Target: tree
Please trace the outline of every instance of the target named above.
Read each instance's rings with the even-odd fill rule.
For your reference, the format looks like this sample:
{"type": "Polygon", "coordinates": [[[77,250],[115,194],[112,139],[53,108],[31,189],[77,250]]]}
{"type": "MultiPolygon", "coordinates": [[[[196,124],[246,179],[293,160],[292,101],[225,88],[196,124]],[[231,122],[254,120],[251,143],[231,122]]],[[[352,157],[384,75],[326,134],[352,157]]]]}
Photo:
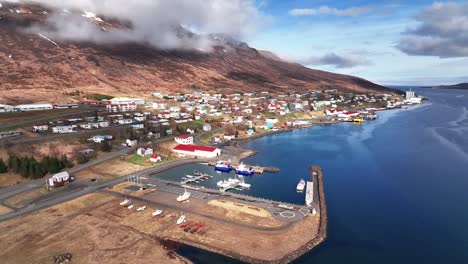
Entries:
{"type": "Polygon", "coordinates": [[[69,168],[73,167],[73,164],[68,158],[65,154],[63,154],[59,162],[60,164],[60,170],[64,168],[69,168]]]}
{"type": "Polygon", "coordinates": [[[3,160],[4,159],[0,158],[0,173],[6,173],[8,171],[8,167],[7,166],[3,160]]]}
{"type": "Polygon", "coordinates": [[[77,157],[77,160],[78,164],[83,164],[88,162],[89,160],[89,158],[84,154],[80,153],[77,157]]]}
{"type": "Polygon", "coordinates": [[[110,152],[112,149],[112,145],[108,144],[110,143],[106,141],[103,141],[101,144],[100,149],[101,151],[106,152],[110,152]]]}
{"type": "Polygon", "coordinates": [[[19,158],[14,154],[10,152],[8,162],[8,166],[11,171],[15,173],[17,173],[19,172],[20,162],[19,158]]]}

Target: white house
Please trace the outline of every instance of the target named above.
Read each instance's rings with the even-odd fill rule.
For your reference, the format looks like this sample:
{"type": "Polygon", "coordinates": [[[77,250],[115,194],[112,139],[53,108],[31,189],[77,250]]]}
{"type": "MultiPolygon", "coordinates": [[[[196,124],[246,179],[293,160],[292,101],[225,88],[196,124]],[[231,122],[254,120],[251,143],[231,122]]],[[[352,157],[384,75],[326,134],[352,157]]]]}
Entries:
{"type": "Polygon", "coordinates": [[[96,143],[101,143],[106,140],[112,140],[113,138],[113,136],[111,135],[95,135],[97,136],[93,136],[93,137],[87,140],[92,141],[96,143]]]}
{"type": "Polygon", "coordinates": [[[136,111],[137,109],[137,104],[135,103],[113,103],[106,105],[107,112],[119,112],[136,111]]]}
{"type": "Polygon", "coordinates": [[[110,100],[111,104],[130,104],[143,105],[145,104],[145,100],[141,98],[131,98],[121,97],[117,97],[110,100]]]}
{"type": "Polygon", "coordinates": [[[44,124],[38,124],[33,126],[33,131],[37,133],[40,132],[47,131],[49,127],[48,125],[44,124]]]}
{"type": "Polygon", "coordinates": [[[14,111],[14,107],[9,105],[0,104],[0,113],[5,112],[10,112],[14,111]]]}
{"type": "Polygon", "coordinates": [[[68,172],[61,172],[56,174],[55,174],[51,177],[48,180],[48,185],[52,187],[55,187],[62,186],[69,182],[70,180],[70,174],[69,176],[68,172]]]}
{"type": "Polygon", "coordinates": [[[359,113],[354,111],[346,111],[337,115],[339,116],[337,117],[342,118],[347,118],[354,117],[359,115],[359,113]]]}
{"type": "Polygon", "coordinates": [[[211,131],[212,128],[210,124],[204,124],[202,130],[206,132],[211,131]]]}
{"type": "Polygon", "coordinates": [[[141,156],[149,156],[153,155],[153,149],[148,147],[141,147],[137,149],[137,154],[141,156]]]}
{"type": "Polygon", "coordinates": [[[131,125],[133,129],[143,129],[144,127],[144,123],[134,123],[131,125]]]}
{"type": "Polygon", "coordinates": [[[158,110],[163,110],[167,108],[167,103],[165,102],[153,102],[152,104],[152,108],[158,110]]]}
{"type": "Polygon", "coordinates": [[[60,133],[58,134],[67,133],[73,133],[78,131],[74,131],[75,126],[55,126],[57,127],[53,127],[52,130],[53,133],[60,133]]]}
{"type": "Polygon", "coordinates": [[[233,134],[224,134],[223,138],[225,138],[223,139],[229,141],[235,139],[236,136],[233,134]]]}
{"type": "Polygon", "coordinates": [[[108,127],[109,127],[110,123],[109,125],[109,121],[102,121],[98,123],[99,126],[103,128],[108,127]]]}
{"type": "Polygon", "coordinates": [[[17,111],[31,111],[44,110],[48,110],[53,109],[53,108],[52,104],[22,104],[24,105],[19,105],[15,106],[14,110],[17,111]]]}
{"type": "Polygon", "coordinates": [[[172,149],[173,152],[184,155],[188,155],[200,157],[211,158],[221,155],[221,151],[220,149],[206,146],[192,145],[188,145],[180,144],[178,145],[172,149]]]}
{"type": "Polygon", "coordinates": [[[177,142],[179,144],[183,144],[187,145],[189,144],[193,144],[193,136],[189,134],[184,134],[186,135],[180,135],[175,137],[175,142],[177,142]]]}
{"type": "Polygon", "coordinates": [[[265,121],[267,124],[274,124],[278,123],[278,119],[276,118],[266,118],[265,121]]]}
{"type": "Polygon", "coordinates": [[[152,154],[150,158],[150,162],[157,163],[155,162],[160,162],[162,159],[160,155],[156,154],[152,154]]]}
{"type": "Polygon", "coordinates": [[[137,145],[137,140],[133,140],[127,139],[124,145],[128,147],[132,147],[136,145],[137,145]]]}
{"type": "Polygon", "coordinates": [[[128,124],[132,124],[133,122],[133,120],[131,119],[120,119],[116,121],[118,122],[116,123],[123,125],[128,124]]]}

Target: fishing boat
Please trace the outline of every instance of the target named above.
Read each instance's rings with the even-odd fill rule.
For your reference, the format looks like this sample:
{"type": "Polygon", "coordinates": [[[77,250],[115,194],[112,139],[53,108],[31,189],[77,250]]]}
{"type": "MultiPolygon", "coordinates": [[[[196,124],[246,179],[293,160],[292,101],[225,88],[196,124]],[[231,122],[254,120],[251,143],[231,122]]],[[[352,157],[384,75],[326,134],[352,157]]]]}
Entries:
{"type": "Polygon", "coordinates": [[[217,171],[226,172],[230,172],[232,169],[232,167],[229,162],[220,160],[215,163],[215,170],[217,171]]]}
{"type": "Polygon", "coordinates": [[[185,215],[182,213],[177,221],[178,226],[179,225],[184,222],[185,222],[185,215]]]}
{"type": "Polygon", "coordinates": [[[142,206],[142,207],[137,208],[137,212],[142,211],[144,211],[146,208],[146,206],[142,206]]]}
{"type": "Polygon", "coordinates": [[[190,198],[191,194],[191,193],[186,191],[186,189],[184,189],[184,193],[178,196],[177,199],[178,202],[182,202],[188,200],[190,198]]]}
{"type": "Polygon", "coordinates": [[[124,198],[126,199],[119,204],[122,206],[124,206],[130,203],[130,199],[126,198],[124,198]]]}
{"type": "Polygon", "coordinates": [[[304,180],[305,179],[301,179],[297,185],[297,189],[295,189],[299,192],[303,192],[305,187],[305,183],[306,184],[304,180]]]}
{"type": "Polygon", "coordinates": [[[250,167],[248,167],[244,164],[242,162],[236,169],[236,173],[242,175],[250,176],[254,174],[254,170],[250,167]]]}
{"type": "Polygon", "coordinates": [[[157,216],[163,213],[163,210],[159,210],[159,209],[155,211],[152,213],[152,216],[157,216]]]}
{"type": "Polygon", "coordinates": [[[130,205],[126,208],[131,209],[134,207],[133,203],[132,205],[130,205]]]}

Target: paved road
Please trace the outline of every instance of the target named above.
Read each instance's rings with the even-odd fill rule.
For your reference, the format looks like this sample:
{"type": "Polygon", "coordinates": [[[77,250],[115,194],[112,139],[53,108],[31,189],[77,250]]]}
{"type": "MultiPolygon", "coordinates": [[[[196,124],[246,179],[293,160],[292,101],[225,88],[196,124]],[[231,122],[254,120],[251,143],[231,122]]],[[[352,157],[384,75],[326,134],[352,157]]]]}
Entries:
{"type": "MultiPolygon", "coordinates": [[[[89,181],[86,183],[89,185],[84,185],[87,181],[77,181],[70,184],[71,185],[76,184],[80,184],[81,188],[72,188],[66,192],[61,192],[60,195],[55,195],[52,197],[46,197],[28,205],[27,207],[19,209],[16,211],[0,216],[0,222],[16,217],[34,212],[38,210],[71,200],[109,186],[118,184],[127,180],[128,175],[120,177],[113,180],[100,183],[93,183],[89,181]]],[[[166,163],[131,174],[137,176],[144,176],[144,175],[157,173],[177,166],[204,161],[199,159],[188,159],[186,160],[178,160],[166,163]]]]}

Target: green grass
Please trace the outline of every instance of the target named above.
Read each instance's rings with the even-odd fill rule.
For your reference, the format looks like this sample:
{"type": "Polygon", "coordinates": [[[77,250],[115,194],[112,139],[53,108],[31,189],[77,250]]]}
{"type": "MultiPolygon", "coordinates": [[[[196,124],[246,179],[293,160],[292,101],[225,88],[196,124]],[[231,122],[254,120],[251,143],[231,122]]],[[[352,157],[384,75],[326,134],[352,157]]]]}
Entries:
{"type": "Polygon", "coordinates": [[[204,143],[209,143],[214,134],[213,132],[208,132],[208,133],[201,135],[199,139],[201,141],[204,143]]]}
{"type": "Polygon", "coordinates": [[[143,165],[148,164],[149,157],[144,157],[137,154],[135,154],[128,159],[127,158],[127,162],[138,165],[143,165]]]}

